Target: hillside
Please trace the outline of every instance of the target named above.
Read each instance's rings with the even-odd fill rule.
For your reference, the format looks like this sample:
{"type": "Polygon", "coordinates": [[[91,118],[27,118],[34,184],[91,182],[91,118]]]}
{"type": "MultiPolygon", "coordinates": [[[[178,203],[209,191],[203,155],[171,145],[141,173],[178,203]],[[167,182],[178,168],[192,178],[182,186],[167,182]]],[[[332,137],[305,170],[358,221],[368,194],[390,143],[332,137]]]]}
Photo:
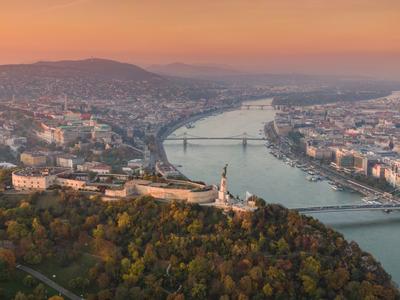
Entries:
{"type": "Polygon", "coordinates": [[[66,78],[74,76],[101,78],[111,80],[129,80],[136,81],[161,79],[161,76],[155,74],[147,71],[135,65],[104,59],[92,58],[94,59],[55,61],[43,61],[31,64],[4,65],[0,66],[0,73],[2,77],[7,75],[17,77],[25,77],[29,76],[33,77],[41,77],[66,78]]]}
{"type": "Polygon", "coordinates": [[[216,79],[220,77],[226,77],[239,75],[244,73],[233,69],[227,66],[211,65],[194,65],[182,63],[170,63],[172,64],[158,65],[153,65],[146,68],[150,71],[158,74],[172,76],[188,78],[209,79],[216,79]]]}
{"type": "MultiPolygon", "coordinates": [[[[277,205],[264,205],[262,200],[258,199],[259,208],[255,213],[225,214],[218,209],[181,203],[159,204],[149,197],[106,203],[71,192],[56,191],[52,194],[25,196],[25,200],[12,200],[0,197],[0,224],[2,240],[12,241],[16,248],[0,249],[1,286],[14,281],[14,292],[18,291],[18,277],[15,273],[15,262],[28,265],[46,274],[62,274],[54,279],[77,294],[84,294],[87,299],[399,299],[399,293],[393,285],[389,276],[370,254],[363,252],[355,242],[347,242],[341,234],[326,227],[318,221],[277,205]]],[[[8,297],[13,296],[7,289],[8,297]]]]}
{"type": "Polygon", "coordinates": [[[135,65],[104,59],[84,59],[86,60],[68,61],[44,62],[39,62],[31,64],[5,65],[0,65],[0,98],[9,98],[13,96],[24,98],[34,98],[44,96],[56,97],[65,94],[71,97],[84,98],[105,98],[114,99],[118,93],[125,97],[131,97],[135,95],[138,88],[143,88],[162,85],[167,81],[162,76],[149,72],[135,65]]]}
{"type": "Polygon", "coordinates": [[[31,68],[36,69],[40,69],[42,68],[46,70],[55,72],[60,71],[60,74],[68,72],[91,76],[108,79],[138,81],[147,80],[162,79],[159,75],[149,72],[135,65],[104,59],[89,59],[73,61],[71,60],[51,62],[39,62],[31,65],[31,68]]]}

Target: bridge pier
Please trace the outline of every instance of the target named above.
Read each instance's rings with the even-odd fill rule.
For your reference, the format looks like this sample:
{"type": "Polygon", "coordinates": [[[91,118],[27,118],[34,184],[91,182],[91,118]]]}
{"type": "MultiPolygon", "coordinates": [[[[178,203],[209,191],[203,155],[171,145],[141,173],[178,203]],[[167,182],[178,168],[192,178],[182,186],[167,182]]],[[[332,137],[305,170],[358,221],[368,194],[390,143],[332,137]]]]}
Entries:
{"type": "Polygon", "coordinates": [[[187,134],[188,133],[184,132],[183,137],[183,145],[186,149],[187,143],[187,134]]]}
{"type": "Polygon", "coordinates": [[[247,146],[247,134],[245,131],[243,134],[242,144],[243,146],[247,146]]]}

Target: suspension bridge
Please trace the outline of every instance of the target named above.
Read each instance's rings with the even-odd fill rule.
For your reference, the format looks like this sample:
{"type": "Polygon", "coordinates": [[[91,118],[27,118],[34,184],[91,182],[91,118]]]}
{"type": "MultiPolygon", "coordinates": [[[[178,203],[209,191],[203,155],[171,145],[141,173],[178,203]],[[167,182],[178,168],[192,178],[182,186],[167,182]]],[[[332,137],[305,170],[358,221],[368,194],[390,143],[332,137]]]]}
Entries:
{"type": "Polygon", "coordinates": [[[371,204],[349,205],[326,206],[311,207],[301,208],[293,208],[301,213],[326,213],[331,212],[354,211],[366,211],[379,210],[388,212],[396,210],[400,210],[400,203],[390,203],[386,204],[371,204]]]}
{"type": "Polygon", "coordinates": [[[185,132],[183,134],[179,135],[172,135],[165,139],[165,140],[170,141],[183,141],[183,145],[186,146],[189,140],[235,140],[242,141],[243,146],[247,145],[248,140],[249,141],[263,141],[267,139],[264,137],[259,137],[248,135],[246,132],[242,134],[233,136],[221,137],[204,137],[192,135],[185,132]]]}

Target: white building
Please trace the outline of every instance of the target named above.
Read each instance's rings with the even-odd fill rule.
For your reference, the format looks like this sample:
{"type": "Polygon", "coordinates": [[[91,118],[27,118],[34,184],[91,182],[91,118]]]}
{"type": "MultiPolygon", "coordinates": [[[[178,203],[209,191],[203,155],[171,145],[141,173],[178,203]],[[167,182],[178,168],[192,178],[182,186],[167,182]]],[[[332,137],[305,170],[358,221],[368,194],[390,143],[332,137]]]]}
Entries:
{"type": "Polygon", "coordinates": [[[85,161],[81,158],[79,158],[76,156],[75,155],[63,154],[64,155],[57,156],[56,159],[56,165],[60,167],[70,168],[72,169],[76,167],[79,164],[83,163],[85,161]]]}

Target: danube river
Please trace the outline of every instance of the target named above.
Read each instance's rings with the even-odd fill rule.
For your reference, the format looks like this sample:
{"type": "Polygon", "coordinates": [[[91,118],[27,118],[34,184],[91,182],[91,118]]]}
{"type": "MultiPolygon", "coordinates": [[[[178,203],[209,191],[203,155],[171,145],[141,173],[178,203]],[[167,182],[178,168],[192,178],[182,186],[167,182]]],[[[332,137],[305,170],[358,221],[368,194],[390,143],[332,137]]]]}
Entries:
{"type": "MultiPolygon", "coordinates": [[[[164,145],[169,161],[178,167],[181,172],[193,180],[200,180],[210,184],[218,184],[223,166],[228,162],[228,187],[231,193],[244,197],[246,190],[261,197],[268,203],[279,203],[289,208],[306,207],[310,206],[363,203],[359,194],[347,192],[334,191],[326,181],[314,183],[306,180],[306,174],[299,169],[291,167],[272,156],[262,141],[249,141],[247,146],[243,147],[241,141],[189,141],[186,149],[180,141],[166,141],[164,145]]],[[[400,283],[400,258],[398,254],[400,247],[400,212],[395,212],[388,214],[379,211],[375,212],[342,212],[318,214],[313,215],[327,225],[332,227],[341,232],[349,240],[356,240],[363,250],[372,253],[392,276],[395,282],[400,283]]],[[[245,132],[250,136],[263,136],[263,129],[265,122],[271,121],[274,116],[274,111],[268,110],[238,110],[224,113],[197,121],[194,128],[181,127],[173,133],[179,135],[185,132],[189,135],[204,137],[225,137],[239,135],[245,132]]],[[[267,99],[255,102],[259,104],[268,103],[272,100],[267,99]]]]}

